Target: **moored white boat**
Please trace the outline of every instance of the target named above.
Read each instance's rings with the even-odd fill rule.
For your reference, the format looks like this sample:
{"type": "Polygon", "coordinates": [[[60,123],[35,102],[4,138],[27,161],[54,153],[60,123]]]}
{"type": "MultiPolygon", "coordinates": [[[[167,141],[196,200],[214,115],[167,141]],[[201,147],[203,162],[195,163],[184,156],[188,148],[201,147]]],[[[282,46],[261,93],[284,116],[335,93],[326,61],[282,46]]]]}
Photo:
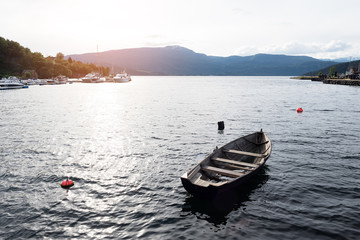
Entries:
{"type": "Polygon", "coordinates": [[[4,78],[0,80],[0,90],[15,89],[17,89],[24,88],[24,84],[22,84],[18,78],[14,77],[10,77],[6,79],[4,78]]]}
{"type": "Polygon", "coordinates": [[[68,80],[68,78],[67,77],[63,75],[60,75],[56,77],[55,80],[56,84],[66,84],[68,80]]]}
{"type": "Polygon", "coordinates": [[[55,85],[59,83],[57,82],[59,81],[55,80],[55,78],[50,78],[52,79],[47,79],[46,83],[47,82],[46,84],[49,85],[55,85]]]}
{"type": "Polygon", "coordinates": [[[21,84],[22,83],[25,85],[38,85],[42,82],[41,81],[40,79],[24,79],[26,80],[21,80],[21,84]]]}
{"type": "Polygon", "coordinates": [[[4,83],[5,82],[16,82],[21,83],[21,80],[18,78],[14,76],[10,76],[6,78],[3,77],[0,81],[0,82],[4,83]]]}
{"type": "Polygon", "coordinates": [[[88,74],[84,77],[81,79],[83,83],[96,83],[98,82],[100,77],[98,73],[90,73],[88,74]]]}
{"type": "Polygon", "coordinates": [[[124,70],[124,72],[117,74],[113,77],[114,82],[120,83],[127,82],[131,81],[131,78],[129,74],[127,74],[124,70]]]}
{"type": "Polygon", "coordinates": [[[42,86],[48,84],[48,79],[39,79],[39,85],[42,86]]]}
{"type": "Polygon", "coordinates": [[[96,82],[99,83],[103,83],[107,80],[106,79],[105,77],[102,77],[98,78],[96,82]]]}

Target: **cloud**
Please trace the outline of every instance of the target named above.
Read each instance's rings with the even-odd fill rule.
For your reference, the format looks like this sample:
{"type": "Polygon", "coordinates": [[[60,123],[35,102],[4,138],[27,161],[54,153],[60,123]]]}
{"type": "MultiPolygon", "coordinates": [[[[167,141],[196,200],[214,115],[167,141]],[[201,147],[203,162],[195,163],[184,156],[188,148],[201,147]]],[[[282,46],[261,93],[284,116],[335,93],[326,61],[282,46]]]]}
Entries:
{"type": "Polygon", "coordinates": [[[251,46],[244,46],[237,49],[235,53],[237,55],[250,55],[260,53],[276,54],[299,55],[318,55],[332,53],[342,52],[347,50],[353,47],[348,43],[337,40],[333,40],[327,43],[302,43],[295,41],[288,42],[280,45],[273,45],[261,47],[251,46]]]}
{"type": "Polygon", "coordinates": [[[235,7],[237,8],[233,8],[232,11],[233,13],[238,14],[245,15],[249,15],[252,13],[245,8],[241,8],[235,7]]]}
{"type": "Polygon", "coordinates": [[[176,41],[145,41],[147,42],[143,42],[143,46],[148,47],[161,47],[168,46],[181,45],[181,43],[176,41]]]}
{"type": "Polygon", "coordinates": [[[343,42],[339,41],[332,41],[330,42],[326,45],[324,47],[325,52],[334,52],[343,51],[348,49],[352,46],[350,44],[343,42]]]}
{"type": "Polygon", "coordinates": [[[160,34],[152,34],[145,36],[145,38],[143,42],[142,40],[142,45],[146,47],[159,47],[177,45],[181,45],[181,42],[167,39],[167,37],[160,34]]]}

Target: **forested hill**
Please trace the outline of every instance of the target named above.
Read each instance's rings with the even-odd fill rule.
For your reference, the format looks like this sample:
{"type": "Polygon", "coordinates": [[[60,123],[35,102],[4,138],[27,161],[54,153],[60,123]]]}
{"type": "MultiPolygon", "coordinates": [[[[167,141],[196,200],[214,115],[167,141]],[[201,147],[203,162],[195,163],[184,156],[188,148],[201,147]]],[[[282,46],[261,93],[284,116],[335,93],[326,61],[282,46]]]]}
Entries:
{"type": "Polygon", "coordinates": [[[267,54],[260,54],[244,57],[238,56],[222,57],[210,56],[203,54],[197,53],[189,49],[178,46],[169,46],[158,48],[139,48],[116,50],[96,53],[76,54],[66,56],[79,61],[100,64],[111,68],[115,73],[125,69],[130,73],[134,75],[220,75],[277,76],[292,76],[299,75],[327,67],[335,63],[331,61],[324,61],[304,56],[271,55],[267,54]]]}
{"type": "Polygon", "coordinates": [[[315,71],[309,72],[302,75],[309,76],[316,76],[320,73],[325,74],[329,74],[330,72],[330,68],[332,68],[333,66],[334,71],[338,73],[339,74],[344,73],[352,68],[357,69],[359,69],[360,65],[360,60],[356,60],[358,61],[347,62],[335,64],[325,68],[319,69],[315,71]]]}
{"type": "Polygon", "coordinates": [[[97,66],[94,64],[84,64],[78,61],[73,61],[70,57],[65,61],[63,53],[58,53],[55,58],[50,56],[45,58],[40,52],[31,52],[30,49],[23,47],[17,42],[0,37],[0,78],[13,75],[28,78],[48,78],[55,77],[59,75],[64,75],[68,77],[80,77],[93,71],[101,72],[105,75],[108,75],[110,69],[101,66],[97,66]]]}

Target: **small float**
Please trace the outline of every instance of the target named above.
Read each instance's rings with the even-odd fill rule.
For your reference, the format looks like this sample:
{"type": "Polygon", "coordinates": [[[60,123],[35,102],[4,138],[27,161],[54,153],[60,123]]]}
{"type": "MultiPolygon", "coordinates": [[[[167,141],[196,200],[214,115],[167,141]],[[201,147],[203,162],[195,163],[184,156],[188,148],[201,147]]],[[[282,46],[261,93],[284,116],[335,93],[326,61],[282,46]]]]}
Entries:
{"type": "Polygon", "coordinates": [[[299,108],[298,107],[296,111],[298,112],[296,113],[302,113],[303,111],[304,110],[300,107],[299,108]]]}
{"type": "Polygon", "coordinates": [[[64,188],[69,188],[73,186],[74,186],[74,182],[70,179],[68,177],[66,181],[65,179],[61,184],[61,187],[64,188]]]}

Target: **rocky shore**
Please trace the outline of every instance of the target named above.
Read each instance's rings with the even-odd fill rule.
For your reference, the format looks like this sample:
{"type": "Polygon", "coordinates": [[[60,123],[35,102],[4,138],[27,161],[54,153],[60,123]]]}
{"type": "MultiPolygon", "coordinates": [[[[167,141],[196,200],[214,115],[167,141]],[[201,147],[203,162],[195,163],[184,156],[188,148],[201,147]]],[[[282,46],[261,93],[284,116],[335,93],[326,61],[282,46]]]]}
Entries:
{"type": "Polygon", "coordinates": [[[328,84],[336,84],[345,85],[360,86],[360,80],[358,79],[325,79],[324,78],[323,83],[328,84]]]}
{"type": "Polygon", "coordinates": [[[291,79],[304,80],[318,81],[322,81],[325,84],[334,84],[345,85],[360,86],[360,79],[354,79],[328,78],[322,79],[324,78],[320,78],[317,76],[299,76],[297,77],[291,77],[291,79]]]}

